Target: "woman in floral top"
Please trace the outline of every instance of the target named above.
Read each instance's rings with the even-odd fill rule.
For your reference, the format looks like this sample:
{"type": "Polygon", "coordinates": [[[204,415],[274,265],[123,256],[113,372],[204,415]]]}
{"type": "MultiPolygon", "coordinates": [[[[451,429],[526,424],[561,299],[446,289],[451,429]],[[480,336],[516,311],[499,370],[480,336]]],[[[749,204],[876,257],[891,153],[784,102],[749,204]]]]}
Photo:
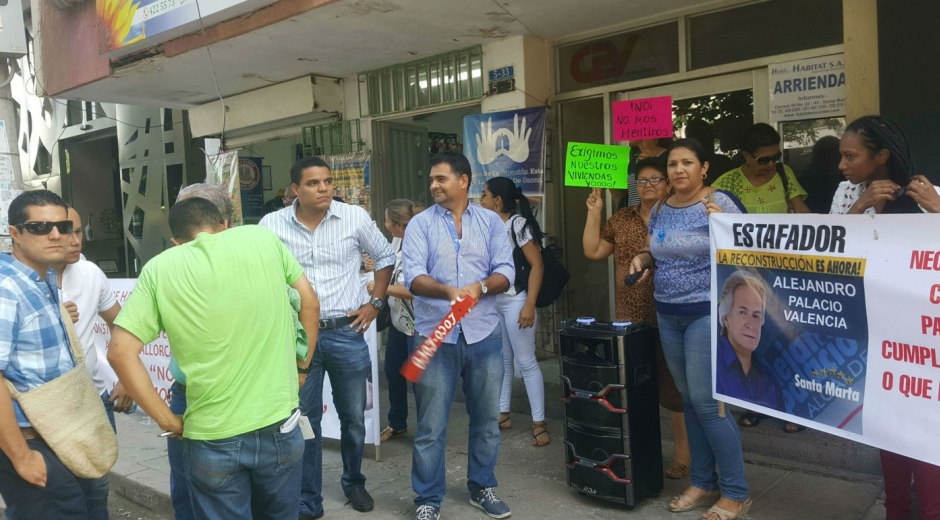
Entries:
{"type": "MultiPolygon", "coordinates": [[[[601,229],[601,216],[603,212],[603,201],[600,189],[594,189],[586,202],[588,213],[583,234],[583,246],[585,257],[594,260],[603,260],[613,254],[616,266],[616,319],[620,321],[647,322],[656,326],[656,314],[653,297],[653,279],[649,277],[631,286],[625,285],[624,278],[629,273],[630,263],[635,255],[649,246],[648,224],[652,208],[668,194],[669,186],[666,177],[665,160],[657,156],[640,160],[637,164],[636,186],[639,193],[640,204],[619,209],[601,229]]],[[[687,438],[681,398],[666,364],[661,346],[657,345],[659,395],[661,406],[669,410],[675,446],[672,463],[665,471],[666,476],[673,479],[683,478],[689,473],[691,457],[687,438]]]]}

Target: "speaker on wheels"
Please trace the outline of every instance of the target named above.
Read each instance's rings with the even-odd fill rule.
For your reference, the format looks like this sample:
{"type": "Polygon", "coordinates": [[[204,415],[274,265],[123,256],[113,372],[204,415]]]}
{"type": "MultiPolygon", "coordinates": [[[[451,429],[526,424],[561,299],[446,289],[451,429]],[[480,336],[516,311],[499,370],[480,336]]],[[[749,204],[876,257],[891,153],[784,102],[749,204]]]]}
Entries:
{"type": "Polygon", "coordinates": [[[591,318],[580,318],[565,321],[559,335],[562,391],[565,404],[565,437],[568,484],[582,493],[623,504],[631,509],[646,498],[658,496],[663,488],[663,475],[655,347],[658,341],[658,329],[647,324],[615,323],[597,323],[591,318]]]}

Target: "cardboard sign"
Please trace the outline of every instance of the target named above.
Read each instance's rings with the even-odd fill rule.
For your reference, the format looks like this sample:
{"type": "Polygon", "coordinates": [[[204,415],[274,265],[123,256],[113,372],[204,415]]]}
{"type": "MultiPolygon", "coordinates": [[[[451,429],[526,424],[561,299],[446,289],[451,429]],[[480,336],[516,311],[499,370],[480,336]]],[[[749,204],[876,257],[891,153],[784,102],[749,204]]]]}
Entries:
{"type": "Polygon", "coordinates": [[[940,263],[933,245],[940,241],[940,230],[929,225],[932,215],[748,215],[714,214],[710,219],[712,278],[713,395],[719,400],[933,464],[940,464],[940,454],[933,441],[940,426],[940,288],[940,263]],[[741,377],[744,365],[749,367],[746,377],[741,377]]]}
{"type": "Polygon", "coordinates": [[[569,142],[566,155],[565,186],[574,186],[623,189],[627,189],[627,175],[630,153],[630,147],[613,145],[604,145],[585,143],[569,142]]]}
{"type": "Polygon", "coordinates": [[[672,96],[659,97],[620,101],[612,103],[614,125],[613,140],[618,141],[625,141],[646,139],[673,138],[672,113],[672,96]]]}

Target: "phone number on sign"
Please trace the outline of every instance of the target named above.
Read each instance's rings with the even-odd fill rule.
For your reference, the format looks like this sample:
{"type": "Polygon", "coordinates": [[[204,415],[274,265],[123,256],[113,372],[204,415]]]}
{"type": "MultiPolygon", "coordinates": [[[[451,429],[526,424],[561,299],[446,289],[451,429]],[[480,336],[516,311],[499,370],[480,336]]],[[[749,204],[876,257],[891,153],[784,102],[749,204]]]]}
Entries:
{"type": "Polygon", "coordinates": [[[188,0],[161,0],[150,4],[149,4],[141,8],[143,21],[148,19],[164,13],[186,4],[188,0]]]}

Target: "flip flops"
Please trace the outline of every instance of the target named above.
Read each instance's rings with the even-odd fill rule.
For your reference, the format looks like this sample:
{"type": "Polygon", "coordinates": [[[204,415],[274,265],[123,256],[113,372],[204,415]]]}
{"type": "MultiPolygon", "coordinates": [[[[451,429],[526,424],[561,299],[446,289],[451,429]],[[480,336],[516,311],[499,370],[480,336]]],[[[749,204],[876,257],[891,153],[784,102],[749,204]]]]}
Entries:
{"type": "Polygon", "coordinates": [[[498,426],[500,430],[506,430],[511,428],[512,424],[511,419],[509,413],[500,413],[498,426]]]}
{"type": "Polygon", "coordinates": [[[753,412],[746,412],[739,418],[738,422],[741,427],[749,428],[758,426],[765,415],[753,412]]]}
{"type": "Polygon", "coordinates": [[[746,499],[741,510],[736,513],[731,512],[715,505],[710,508],[705,514],[714,513],[718,516],[718,520],[734,520],[740,517],[746,516],[753,504],[752,499],[746,499]]]}
{"type": "Polygon", "coordinates": [[[671,479],[682,479],[690,473],[690,467],[687,465],[678,461],[673,461],[671,465],[664,472],[665,476],[671,479]]]}
{"type": "Polygon", "coordinates": [[[688,511],[705,506],[709,503],[721,498],[720,491],[714,490],[707,493],[697,499],[693,499],[687,495],[681,494],[670,500],[669,510],[676,513],[688,511]],[[673,508],[670,503],[674,500],[678,500],[677,507],[673,508]]]}
{"type": "Polygon", "coordinates": [[[546,424],[543,420],[542,422],[533,423],[533,434],[531,443],[533,447],[543,447],[549,444],[551,440],[546,428],[546,424]]]}

